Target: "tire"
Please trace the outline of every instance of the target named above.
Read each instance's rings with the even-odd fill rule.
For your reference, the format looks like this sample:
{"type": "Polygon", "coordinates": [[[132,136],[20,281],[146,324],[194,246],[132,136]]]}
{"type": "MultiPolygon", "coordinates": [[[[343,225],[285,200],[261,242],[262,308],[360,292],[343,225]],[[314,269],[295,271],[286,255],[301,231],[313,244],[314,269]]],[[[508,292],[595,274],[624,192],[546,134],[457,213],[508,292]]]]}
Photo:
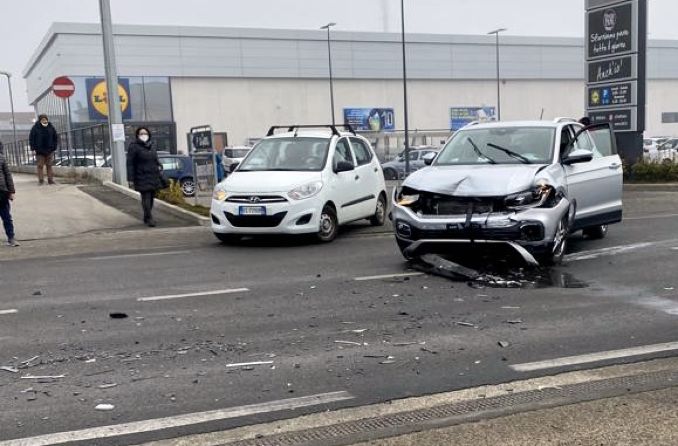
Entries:
{"type": "Polygon", "coordinates": [[[568,220],[569,222],[569,211],[560,221],[556,230],[556,234],[554,234],[554,243],[551,251],[537,256],[537,259],[541,266],[554,266],[561,263],[565,254],[567,247],[567,240],[569,233],[568,220]]]}
{"type": "Polygon", "coordinates": [[[396,180],[398,179],[398,175],[397,171],[391,168],[387,168],[383,170],[385,180],[396,180]]]}
{"type": "Polygon", "coordinates": [[[319,227],[316,237],[317,240],[322,243],[327,243],[331,242],[336,238],[338,231],[338,221],[336,211],[329,205],[325,205],[321,213],[319,227]]]}
{"type": "Polygon", "coordinates": [[[608,229],[608,225],[597,225],[599,226],[588,227],[583,229],[583,235],[590,239],[603,239],[607,235],[608,229]]]}
{"type": "Polygon", "coordinates": [[[385,196],[382,192],[378,198],[374,215],[370,218],[370,222],[372,226],[383,226],[385,223],[387,212],[387,205],[385,196]]]}
{"type": "Polygon", "coordinates": [[[187,197],[191,197],[195,195],[195,184],[193,180],[193,178],[185,178],[180,181],[180,185],[182,190],[182,193],[187,197]]]}
{"type": "Polygon", "coordinates": [[[214,234],[216,238],[224,244],[233,244],[241,240],[240,236],[233,234],[229,234],[217,233],[215,232],[214,234]]]}

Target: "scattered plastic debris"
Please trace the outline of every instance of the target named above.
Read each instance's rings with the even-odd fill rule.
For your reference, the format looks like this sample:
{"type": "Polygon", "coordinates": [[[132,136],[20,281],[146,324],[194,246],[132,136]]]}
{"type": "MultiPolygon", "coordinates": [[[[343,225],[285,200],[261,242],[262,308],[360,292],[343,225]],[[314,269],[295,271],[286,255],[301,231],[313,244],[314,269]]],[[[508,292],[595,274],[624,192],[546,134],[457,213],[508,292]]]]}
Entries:
{"type": "Polygon", "coordinates": [[[334,341],[335,344],[352,345],[360,346],[367,345],[367,343],[363,343],[351,341],[337,340],[334,341]]]}
{"type": "Polygon", "coordinates": [[[513,320],[507,320],[506,323],[511,324],[521,324],[523,323],[522,319],[515,319],[513,320]]]}
{"type": "Polygon", "coordinates": [[[472,323],[466,322],[462,322],[460,321],[455,323],[458,325],[468,327],[474,327],[476,326],[472,323]]]}
{"type": "Polygon", "coordinates": [[[112,388],[118,386],[118,384],[116,383],[111,383],[109,384],[103,384],[98,386],[99,389],[107,389],[112,388]]]}
{"type": "Polygon", "coordinates": [[[124,319],[128,317],[129,316],[125,313],[119,312],[113,312],[109,314],[109,317],[113,319],[124,319]]]}
{"type": "Polygon", "coordinates": [[[65,378],[65,375],[57,375],[45,376],[41,376],[25,375],[27,376],[22,376],[21,379],[33,379],[42,380],[40,379],[49,380],[56,379],[65,378]]]}
{"type": "Polygon", "coordinates": [[[19,370],[13,367],[9,366],[0,366],[0,370],[12,373],[18,373],[19,371],[19,370]]]}
{"type": "Polygon", "coordinates": [[[102,411],[110,411],[114,410],[115,406],[111,404],[98,404],[95,408],[95,410],[102,411]]]}
{"type": "Polygon", "coordinates": [[[237,367],[244,367],[260,365],[269,365],[273,364],[273,361],[253,361],[255,362],[234,363],[226,364],[226,367],[230,368],[237,367]]]}
{"type": "Polygon", "coordinates": [[[498,341],[498,345],[503,348],[506,348],[510,346],[510,343],[506,341],[498,341]]]}

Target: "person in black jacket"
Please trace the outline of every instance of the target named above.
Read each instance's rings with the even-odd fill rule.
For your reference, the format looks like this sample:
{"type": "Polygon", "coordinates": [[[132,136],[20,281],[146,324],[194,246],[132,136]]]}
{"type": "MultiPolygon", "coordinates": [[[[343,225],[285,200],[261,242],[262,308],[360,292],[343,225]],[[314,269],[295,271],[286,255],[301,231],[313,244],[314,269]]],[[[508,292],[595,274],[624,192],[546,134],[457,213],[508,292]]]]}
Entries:
{"type": "Polygon", "coordinates": [[[10,202],[14,200],[15,189],[11,172],[10,172],[4,157],[2,144],[0,141],[0,214],[7,237],[7,246],[17,247],[19,244],[15,238],[14,227],[10,210],[10,202]]]}
{"type": "Polygon", "coordinates": [[[144,223],[150,227],[154,227],[156,224],[152,216],[152,211],[155,194],[162,187],[161,174],[161,165],[159,161],[157,151],[155,150],[150,131],[146,127],[141,127],[136,130],[136,140],[129,145],[127,156],[127,169],[128,181],[133,188],[141,194],[144,223]]]}
{"type": "Polygon", "coordinates": [[[54,160],[54,153],[57,148],[59,140],[55,127],[49,121],[47,115],[41,114],[30,132],[29,139],[30,149],[35,152],[38,177],[40,186],[44,184],[44,167],[46,167],[49,184],[54,184],[53,171],[52,167],[54,160]]]}

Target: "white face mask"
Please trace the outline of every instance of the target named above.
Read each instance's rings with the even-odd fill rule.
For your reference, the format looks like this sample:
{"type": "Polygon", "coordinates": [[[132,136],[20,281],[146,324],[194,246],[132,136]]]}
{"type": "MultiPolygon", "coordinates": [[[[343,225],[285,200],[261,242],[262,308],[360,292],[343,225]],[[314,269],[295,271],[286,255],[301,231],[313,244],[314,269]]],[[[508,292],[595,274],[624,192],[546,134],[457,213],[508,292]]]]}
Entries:
{"type": "Polygon", "coordinates": [[[49,123],[47,122],[42,123],[41,121],[41,125],[44,127],[47,127],[49,123]]]}
{"type": "Polygon", "coordinates": [[[148,142],[149,138],[149,135],[140,135],[139,138],[142,142],[148,142]]]}

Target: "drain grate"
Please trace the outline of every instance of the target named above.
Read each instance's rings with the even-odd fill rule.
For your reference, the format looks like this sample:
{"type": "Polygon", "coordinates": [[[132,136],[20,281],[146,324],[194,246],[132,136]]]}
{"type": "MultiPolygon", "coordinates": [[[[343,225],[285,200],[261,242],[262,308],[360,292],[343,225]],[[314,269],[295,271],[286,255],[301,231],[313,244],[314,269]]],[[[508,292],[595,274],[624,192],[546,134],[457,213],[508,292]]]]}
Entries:
{"type": "Polygon", "coordinates": [[[548,388],[456,403],[429,408],[365,419],[260,438],[226,443],[221,446],[294,446],[307,445],[338,446],[413,432],[426,428],[449,426],[483,418],[493,417],[531,410],[613,397],[627,394],[661,389],[678,385],[678,371],[662,371],[646,374],[620,377],[564,386],[557,388],[548,388]]]}

